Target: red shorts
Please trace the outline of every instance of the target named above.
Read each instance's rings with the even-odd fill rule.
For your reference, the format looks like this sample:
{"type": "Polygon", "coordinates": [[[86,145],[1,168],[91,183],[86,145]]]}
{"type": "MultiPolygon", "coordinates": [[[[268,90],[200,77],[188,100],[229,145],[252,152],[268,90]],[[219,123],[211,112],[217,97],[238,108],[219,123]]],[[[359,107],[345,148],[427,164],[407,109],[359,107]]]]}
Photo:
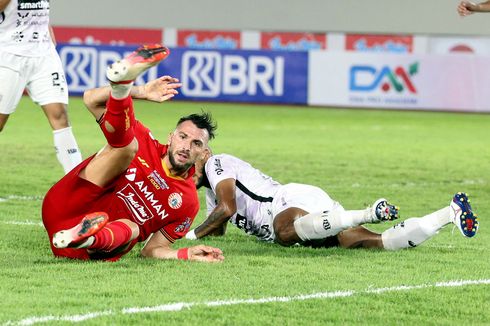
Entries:
{"type": "MultiPolygon", "coordinates": [[[[113,192],[113,185],[102,188],[86,180],[79,177],[79,174],[95,156],[91,156],[76,167],[60,180],[49,190],[44,199],[42,209],[42,219],[50,241],[51,249],[55,256],[86,260],[91,259],[118,260],[127,250],[114,256],[95,257],[89,254],[86,249],[77,249],[71,248],[59,249],[54,247],[52,243],[52,236],[58,231],[71,228],[80,222],[85,214],[97,211],[104,211],[109,214],[109,219],[114,220],[120,217],[112,219],[109,210],[114,199],[113,192]]],[[[136,243],[132,243],[129,249],[136,243]]]]}

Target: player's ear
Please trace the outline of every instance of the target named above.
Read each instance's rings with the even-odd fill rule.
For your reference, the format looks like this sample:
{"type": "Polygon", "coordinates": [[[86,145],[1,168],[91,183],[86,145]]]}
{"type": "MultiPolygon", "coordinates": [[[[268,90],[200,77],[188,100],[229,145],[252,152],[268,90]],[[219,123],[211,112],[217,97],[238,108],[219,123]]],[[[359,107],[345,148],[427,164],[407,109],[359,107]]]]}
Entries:
{"type": "Polygon", "coordinates": [[[206,147],[203,152],[202,157],[201,155],[201,160],[206,161],[207,161],[207,160],[211,155],[212,157],[212,152],[210,148],[208,147],[206,147]]]}
{"type": "Polygon", "coordinates": [[[167,139],[167,144],[169,145],[171,144],[171,140],[174,134],[174,132],[170,132],[167,139]]]}

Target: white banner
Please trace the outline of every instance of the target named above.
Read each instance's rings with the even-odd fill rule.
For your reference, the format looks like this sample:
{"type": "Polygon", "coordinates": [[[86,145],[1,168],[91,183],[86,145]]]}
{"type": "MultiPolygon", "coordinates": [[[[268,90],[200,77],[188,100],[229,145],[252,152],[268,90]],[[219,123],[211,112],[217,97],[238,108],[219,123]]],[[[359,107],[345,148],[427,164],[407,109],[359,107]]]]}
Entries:
{"type": "Polygon", "coordinates": [[[490,37],[480,37],[460,36],[456,37],[440,36],[431,36],[429,39],[429,45],[427,53],[436,54],[443,54],[463,52],[476,54],[477,55],[485,55],[485,56],[490,54],[490,37]]]}
{"type": "Polygon", "coordinates": [[[308,105],[386,108],[446,110],[461,111],[490,112],[490,68],[488,56],[477,56],[469,54],[429,55],[407,54],[345,53],[338,52],[310,51],[309,56],[308,105]]]}

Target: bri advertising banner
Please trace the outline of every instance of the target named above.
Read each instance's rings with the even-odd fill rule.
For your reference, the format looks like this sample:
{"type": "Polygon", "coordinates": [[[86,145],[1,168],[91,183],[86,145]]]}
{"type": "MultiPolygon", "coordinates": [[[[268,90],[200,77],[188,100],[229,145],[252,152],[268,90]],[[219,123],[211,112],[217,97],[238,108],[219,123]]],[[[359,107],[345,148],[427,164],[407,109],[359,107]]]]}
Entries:
{"type": "MultiPolygon", "coordinates": [[[[230,50],[212,50],[181,48],[173,48],[168,58],[157,66],[150,69],[136,80],[136,84],[142,84],[149,80],[165,75],[170,75],[179,79],[183,84],[179,95],[174,98],[184,100],[245,102],[256,103],[276,103],[307,104],[308,52],[260,51],[230,50]]],[[[85,90],[106,85],[105,71],[108,65],[133,51],[135,47],[119,46],[108,46],[60,44],[57,48],[64,66],[70,94],[75,95],[82,95],[85,90]]]]}

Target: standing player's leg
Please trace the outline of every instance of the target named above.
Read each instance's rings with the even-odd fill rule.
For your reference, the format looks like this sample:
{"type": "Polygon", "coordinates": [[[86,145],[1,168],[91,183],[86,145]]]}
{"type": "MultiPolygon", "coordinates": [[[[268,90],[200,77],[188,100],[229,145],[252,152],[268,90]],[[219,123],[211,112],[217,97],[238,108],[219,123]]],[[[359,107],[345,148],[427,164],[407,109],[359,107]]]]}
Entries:
{"type": "Polygon", "coordinates": [[[52,103],[41,106],[53,130],[53,140],[57,158],[64,170],[65,174],[70,171],[82,161],[82,156],[68,119],[66,105],[62,103],[52,103]]]}
{"type": "Polygon", "coordinates": [[[32,58],[31,63],[33,65],[32,72],[29,77],[26,89],[33,101],[41,106],[53,130],[53,140],[57,158],[64,170],[65,175],[82,161],[82,156],[74,136],[69,122],[67,110],[68,98],[68,87],[65,78],[61,61],[55,49],[47,55],[39,58],[32,58]]]}
{"type": "Polygon", "coordinates": [[[0,80],[2,81],[0,84],[0,132],[3,130],[9,117],[15,110],[23,93],[26,82],[25,77],[17,70],[6,65],[15,65],[14,62],[10,63],[10,61],[14,60],[14,56],[10,56],[7,54],[2,54],[0,57],[1,62],[0,69],[0,80]]]}

